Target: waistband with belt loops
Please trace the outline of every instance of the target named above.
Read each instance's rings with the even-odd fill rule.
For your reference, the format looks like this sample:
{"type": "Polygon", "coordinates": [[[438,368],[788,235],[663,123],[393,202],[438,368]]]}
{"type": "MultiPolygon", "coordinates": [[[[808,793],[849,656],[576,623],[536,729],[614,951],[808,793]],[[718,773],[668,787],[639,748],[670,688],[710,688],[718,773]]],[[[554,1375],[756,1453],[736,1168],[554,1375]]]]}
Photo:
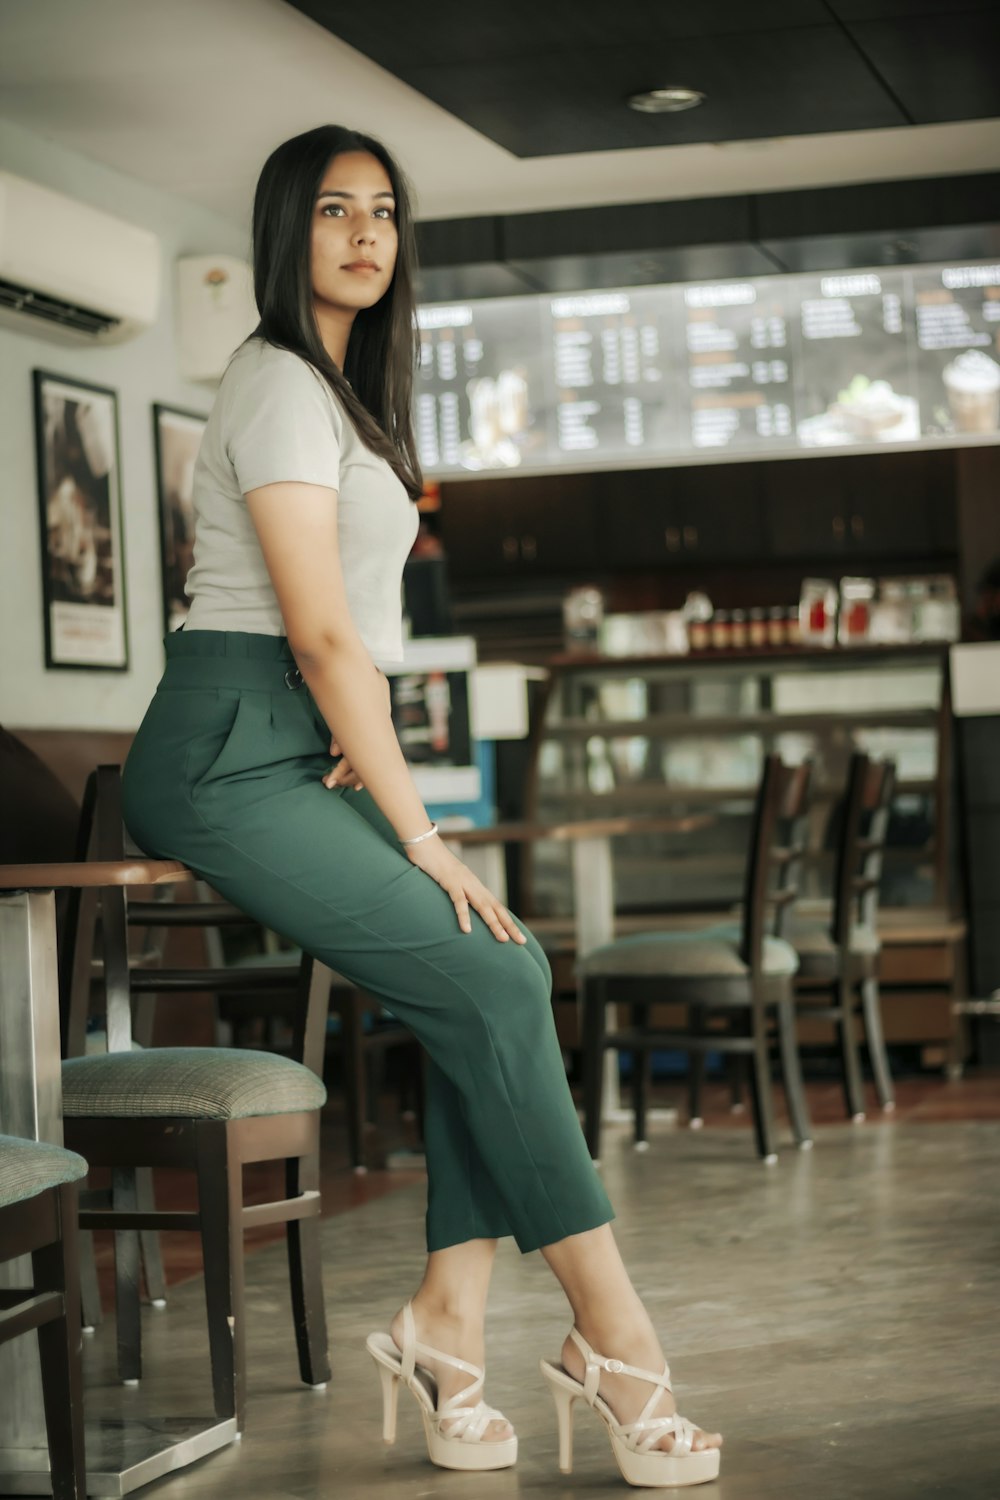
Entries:
{"type": "Polygon", "coordinates": [[[296,690],[305,686],[286,637],[234,631],[181,629],[165,635],[166,667],[160,685],[164,689],[194,687],[228,687],[277,691],[282,688],[296,690]]]}

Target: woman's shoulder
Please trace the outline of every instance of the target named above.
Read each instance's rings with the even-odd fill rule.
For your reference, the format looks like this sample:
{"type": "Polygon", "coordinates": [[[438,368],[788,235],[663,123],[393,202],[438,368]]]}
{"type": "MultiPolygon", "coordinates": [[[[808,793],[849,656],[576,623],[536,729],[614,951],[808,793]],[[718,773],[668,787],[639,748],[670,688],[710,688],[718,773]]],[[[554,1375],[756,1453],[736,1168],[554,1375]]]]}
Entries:
{"type": "Polygon", "coordinates": [[[223,375],[220,391],[233,392],[251,385],[258,394],[262,388],[271,387],[305,393],[321,393],[327,395],[330,406],[336,408],[329,386],[318,370],[306,359],[294,351],[271,344],[258,337],[249,337],[233,354],[223,375]]]}

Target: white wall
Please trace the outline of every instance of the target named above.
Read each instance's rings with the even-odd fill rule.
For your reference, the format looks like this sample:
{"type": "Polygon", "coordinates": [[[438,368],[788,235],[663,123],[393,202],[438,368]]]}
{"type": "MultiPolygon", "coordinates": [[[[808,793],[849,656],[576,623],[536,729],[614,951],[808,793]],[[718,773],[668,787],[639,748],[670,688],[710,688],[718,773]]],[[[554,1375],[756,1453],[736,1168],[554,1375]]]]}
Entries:
{"type": "Polygon", "coordinates": [[[119,347],[70,346],[0,328],[0,722],[4,727],[135,730],[156,687],[164,661],[157,509],[151,404],[158,401],[208,413],[213,389],[183,381],[177,371],[174,332],[174,262],[179,255],[201,253],[249,256],[249,203],[246,225],[229,223],[181,198],[160,192],[0,119],[0,167],[77,198],[156,233],[162,243],[163,299],[157,325],[119,347]],[[45,670],[41,568],[32,399],[32,369],[41,368],[115,389],[119,397],[125,572],[130,667],[128,672],[45,670]]]}

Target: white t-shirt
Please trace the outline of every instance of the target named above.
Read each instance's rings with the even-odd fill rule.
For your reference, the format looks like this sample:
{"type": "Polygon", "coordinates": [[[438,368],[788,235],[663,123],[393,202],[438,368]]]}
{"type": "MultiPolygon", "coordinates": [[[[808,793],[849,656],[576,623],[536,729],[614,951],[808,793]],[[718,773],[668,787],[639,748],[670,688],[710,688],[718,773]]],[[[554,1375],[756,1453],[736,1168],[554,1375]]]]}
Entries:
{"type": "Polygon", "coordinates": [[[399,664],[403,661],[401,583],[403,567],[420,526],[417,508],[388,464],[366,447],[328,385],[305,359],[254,338],[238,349],[225,372],[202,439],[193,478],[194,558],[184,589],[191,603],[184,629],[214,629],[284,636],[286,628],[244,496],[253,489],[282,481],[304,482],[336,489],[340,560],[351,620],[377,666],[399,664]]]}

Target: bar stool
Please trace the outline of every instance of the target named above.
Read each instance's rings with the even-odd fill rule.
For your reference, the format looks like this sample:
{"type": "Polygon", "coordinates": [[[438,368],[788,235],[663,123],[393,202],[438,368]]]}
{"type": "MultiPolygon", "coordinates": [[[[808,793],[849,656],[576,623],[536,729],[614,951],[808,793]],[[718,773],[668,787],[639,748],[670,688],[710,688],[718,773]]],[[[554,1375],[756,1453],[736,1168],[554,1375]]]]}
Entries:
{"type": "MultiPolygon", "coordinates": [[[[196,1047],[131,1051],[131,1002],[127,936],[127,891],[130,884],[195,878],[176,861],[124,861],[117,767],[101,767],[94,840],[96,860],[69,866],[6,866],[5,885],[18,889],[81,886],[99,889],[108,1053],[66,1059],[61,1070],[65,1138],[91,1165],[112,1169],[112,1192],[84,1197],[79,1217],[82,1228],[115,1230],[119,1369],[123,1381],[141,1377],[138,1230],[174,1228],[199,1230],[202,1238],[214,1400],[219,1418],[235,1417],[238,1431],[245,1424],[246,1340],[243,1289],[243,1229],[260,1224],[286,1224],[294,1324],[302,1379],[308,1385],[323,1386],[330,1376],[319,1245],[319,1114],[327,1094],[320,1075],[330,971],[307,956],[302,960],[295,1018],[295,1060],[267,1053],[196,1047]],[[160,1212],[138,1206],[135,1183],[136,1169],[157,1166],[184,1167],[197,1174],[199,1209],[195,1212],[160,1212]],[[243,1205],[242,1165],[266,1160],[285,1160],[286,1196],[266,1205],[243,1205]]],[[[156,974],[157,988],[170,989],[170,970],[156,974]]],[[[253,988],[253,975],[242,973],[240,987],[253,988]]]]}
{"type": "Polygon", "coordinates": [[[645,1090],[649,1054],[654,1048],[675,1047],[688,1052],[692,1119],[700,1118],[699,1098],[706,1051],[750,1058],[756,1148],[768,1165],[776,1160],[769,1050],[776,1030],[793,1133],[800,1148],[811,1146],[811,1131],[796,1042],[792,982],[798,966],[798,954],[782,934],[786,915],[797,894],[796,879],[805,847],[804,832],[811,776],[809,765],[790,768],[773,754],[766,757],[755,803],[741,923],[716,925],[696,932],[645,932],[614,939],[575,962],[582,1016],[585,1133],[592,1157],[599,1157],[604,1053],[608,1047],[632,1052],[636,1145],[645,1145],[645,1090]],[[650,990],[657,1001],[686,1005],[689,1024],[682,1028],[651,1027],[647,1022],[650,990]],[[607,1006],[615,998],[629,1001],[633,1023],[608,1032],[607,1006]],[[643,988],[645,997],[628,1000],[628,990],[643,988]]]}
{"type": "Polygon", "coordinates": [[[894,1095],[882,1024],[878,974],[880,943],[877,927],[879,889],[889,816],[896,782],[895,765],[890,761],[876,762],[860,751],[851,756],[836,855],[832,915],[827,923],[795,911],[787,935],[800,957],[794,992],[798,1015],[834,1020],[839,1036],[842,1080],[847,1114],[857,1124],[865,1120],[865,1107],[856,1031],[856,1016],[862,1017],[878,1102],[885,1112],[894,1110],[894,1095]]]}
{"type": "Polygon", "coordinates": [[[87,1174],[88,1165],[79,1155],[53,1145],[0,1134],[0,1262],[31,1254],[33,1283],[30,1289],[0,1290],[0,1344],[32,1330],[37,1330],[52,1490],[55,1500],[86,1500],[79,1290],[76,1256],[77,1236],[77,1182],[87,1174]]]}

